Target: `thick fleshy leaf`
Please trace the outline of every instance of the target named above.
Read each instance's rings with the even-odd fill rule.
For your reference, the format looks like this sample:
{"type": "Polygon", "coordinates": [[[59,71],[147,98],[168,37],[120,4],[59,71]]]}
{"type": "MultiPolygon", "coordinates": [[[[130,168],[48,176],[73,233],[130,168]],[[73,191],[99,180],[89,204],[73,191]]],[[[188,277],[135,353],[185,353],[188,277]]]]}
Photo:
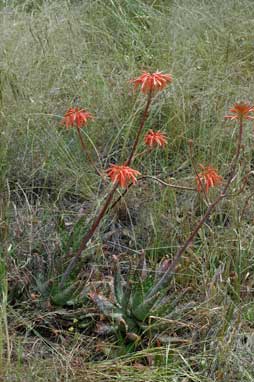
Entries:
{"type": "Polygon", "coordinates": [[[56,293],[51,296],[51,300],[53,303],[53,304],[61,306],[67,304],[69,300],[71,300],[77,292],[80,282],[75,282],[77,283],[74,283],[68,287],[59,292],[56,293]]]}
{"type": "Polygon", "coordinates": [[[150,298],[145,300],[141,305],[134,307],[133,308],[132,312],[133,314],[138,320],[143,321],[151,314],[151,310],[159,297],[160,297],[160,292],[157,293],[150,298]]]}
{"type": "Polygon", "coordinates": [[[133,285],[132,300],[131,304],[134,309],[136,307],[143,303],[144,299],[144,290],[142,280],[139,278],[133,285]]]}
{"type": "Polygon", "coordinates": [[[42,281],[42,280],[39,276],[36,280],[36,283],[38,291],[43,297],[48,297],[50,293],[50,290],[53,284],[53,280],[50,279],[46,281],[42,281]]]}

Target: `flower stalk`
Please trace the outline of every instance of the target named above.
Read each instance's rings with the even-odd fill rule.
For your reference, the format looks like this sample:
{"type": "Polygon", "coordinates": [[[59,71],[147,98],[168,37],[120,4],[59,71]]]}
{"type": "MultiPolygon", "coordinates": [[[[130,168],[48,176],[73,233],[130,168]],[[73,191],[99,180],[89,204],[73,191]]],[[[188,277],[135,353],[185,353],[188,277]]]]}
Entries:
{"type": "Polygon", "coordinates": [[[145,108],[140,124],[132,149],[129,157],[127,161],[126,160],[126,165],[129,166],[132,162],[134,156],[139,142],[140,136],[145,125],[145,123],[147,119],[149,111],[149,109],[152,99],[152,92],[151,90],[148,94],[147,100],[145,108]]]}
{"type": "MultiPolygon", "coordinates": [[[[136,88],[140,83],[142,86],[141,91],[148,94],[146,105],[141,120],[129,157],[123,165],[112,165],[107,171],[108,175],[111,179],[114,185],[109,193],[103,206],[96,217],[91,227],[84,236],[76,253],[69,263],[61,278],[60,287],[63,287],[67,279],[76,266],[83,252],[86,248],[89,241],[93,236],[109,207],[115,193],[119,185],[122,187],[128,188],[128,184],[130,180],[134,185],[136,182],[136,176],[141,174],[139,172],[130,168],[129,166],[132,162],[138,145],[141,134],[148,116],[150,106],[152,99],[152,95],[154,91],[163,90],[167,84],[167,83],[172,81],[171,75],[165,75],[160,72],[157,72],[153,74],[145,73],[137,79],[131,81],[136,88]]],[[[73,109],[69,109],[64,118],[63,123],[65,123],[67,128],[75,123],[78,131],[78,133],[82,147],[85,151],[85,145],[79,130],[79,128],[86,124],[88,118],[92,119],[91,114],[83,110],[73,109]]]]}
{"type": "Polygon", "coordinates": [[[74,269],[83,252],[86,248],[89,241],[93,236],[102,219],[107,211],[108,208],[110,204],[114,194],[119,184],[115,184],[112,190],[110,191],[102,208],[95,219],[94,222],[91,227],[88,231],[83,238],[77,251],[76,254],[71,260],[62,276],[61,283],[60,281],[60,285],[61,289],[64,286],[65,282],[71,273],[74,269]]]}
{"type": "Polygon", "coordinates": [[[180,248],[173,259],[168,269],[157,283],[152,289],[149,293],[147,297],[151,297],[157,294],[161,290],[167,287],[168,284],[172,278],[176,267],[181,257],[185,251],[191,244],[200,229],[220,202],[226,197],[230,186],[236,174],[236,169],[237,165],[240,155],[242,142],[243,130],[243,120],[244,119],[240,118],[239,123],[239,130],[237,147],[235,157],[231,163],[230,170],[230,174],[225,186],[223,188],[221,192],[217,197],[212,204],[209,205],[205,214],[197,224],[194,229],[184,243],[180,248]]]}

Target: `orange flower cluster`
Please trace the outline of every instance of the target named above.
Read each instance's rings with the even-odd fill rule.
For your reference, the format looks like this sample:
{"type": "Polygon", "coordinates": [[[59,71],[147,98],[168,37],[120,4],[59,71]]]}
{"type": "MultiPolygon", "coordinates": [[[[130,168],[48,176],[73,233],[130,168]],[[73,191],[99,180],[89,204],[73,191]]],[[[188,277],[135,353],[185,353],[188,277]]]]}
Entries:
{"type": "Polygon", "coordinates": [[[145,134],[144,141],[147,146],[153,147],[157,146],[164,147],[167,143],[167,139],[166,134],[159,131],[156,132],[150,129],[146,135],[145,134]]]}
{"type": "Polygon", "coordinates": [[[128,166],[124,165],[117,165],[111,164],[109,168],[106,171],[111,180],[114,184],[117,183],[123,188],[128,186],[129,181],[131,181],[134,185],[137,181],[136,177],[142,174],[138,171],[133,169],[128,166]]]}
{"type": "Polygon", "coordinates": [[[136,89],[140,84],[141,86],[141,92],[146,93],[144,94],[150,93],[154,91],[160,91],[164,89],[167,85],[169,83],[173,80],[171,75],[169,74],[164,74],[161,72],[157,71],[157,72],[151,74],[147,72],[143,72],[143,74],[135,79],[130,80],[130,82],[134,84],[134,89],[136,89]]]}
{"type": "Polygon", "coordinates": [[[197,175],[199,176],[196,176],[197,190],[199,192],[201,192],[204,188],[207,194],[209,188],[213,187],[222,183],[222,178],[213,167],[209,166],[203,167],[205,166],[199,165],[201,167],[202,171],[202,172],[197,175]]]}
{"type": "Polygon", "coordinates": [[[68,127],[76,125],[79,129],[80,128],[87,124],[88,119],[94,120],[94,117],[88,112],[83,109],[74,108],[70,108],[65,114],[63,120],[62,119],[62,124],[65,124],[67,129],[68,127]]]}
{"type": "Polygon", "coordinates": [[[235,103],[233,109],[232,107],[229,111],[234,114],[232,115],[226,115],[224,118],[232,120],[240,119],[241,120],[245,119],[248,120],[253,120],[254,118],[254,116],[251,116],[250,113],[253,112],[254,112],[254,106],[252,106],[248,103],[241,102],[239,103],[235,103]]]}

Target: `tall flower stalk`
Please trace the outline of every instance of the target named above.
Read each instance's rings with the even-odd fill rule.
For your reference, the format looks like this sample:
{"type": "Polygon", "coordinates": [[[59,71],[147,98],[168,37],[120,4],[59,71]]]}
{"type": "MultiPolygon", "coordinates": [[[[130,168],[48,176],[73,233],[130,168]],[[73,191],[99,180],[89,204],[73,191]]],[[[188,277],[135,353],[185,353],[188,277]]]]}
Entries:
{"type": "MultiPolygon", "coordinates": [[[[129,181],[136,182],[136,176],[141,174],[137,171],[129,167],[132,162],[136,152],[143,129],[149,113],[149,108],[151,104],[154,92],[162,90],[172,81],[172,77],[168,74],[163,74],[160,72],[156,72],[152,74],[145,72],[139,77],[129,82],[133,83],[135,88],[141,85],[141,92],[147,94],[147,101],[140,123],[130,154],[126,162],[122,165],[112,165],[107,171],[110,178],[113,183],[113,187],[107,197],[104,204],[98,213],[92,225],[81,241],[80,245],[76,253],[72,258],[62,276],[60,284],[60,287],[63,287],[67,279],[76,266],[83,252],[86,248],[89,241],[93,236],[109,207],[115,193],[119,185],[124,188],[128,186],[129,181]]],[[[78,110],[69,109],[71,110],[66,113],[64,121],[67,127],[75,122],[77,123],[77,128],[79,128],[79,121],[82,126],[86,121],[86,119],[91,117],[87,115],[80,115],[75,114],[78,110]]]]}
{"type": "Polygon", "coordinates": [[[147,100],[145,108],[140,124],[135,140],[131,150],[131,152],[127,161],[126,160],[126,165],[130,165],[134,157],[139,141],[143,128],[144,130],[145,123],[147,119],[149,111],[149,109],[152,99],[152,92],[151,90],[148,94],[147,100]]]}
{"type": "Polygon", "coordinates": [[[113,188],[109,193],[103,206],[96,217],[91,227],[86,234],[85,234],[75,255],[71,260],[62,276],[61,283],[60,281],[60,285],[61,289],[63,287],[66,280],[75,267],[84,250],[85,250],[89,241],[93,236],[102,219],[107,211],[108,208],[115,192],[119,184],[115,184],[113,188]]]}
{"type": "Polygon", "coordinates": [[[214,210],[217,206],[227,195],[231,184],[236,175],[237,169],[237,165],[239,161],[241,150],[243,134],[243,120],[250,119],[254,119],[249,113],[254,111],[254,108],[252,108],[247,104],[241,103],[241,108],[237,108],[239,104],[235,104],[234,108],[229,110],[236,115],[224,117],[233,120],[238,120],[239,122],[238,138],[235,156],[232,161],[230,166],[228,179],[226,183],[217,197],[208,207],[204,215],[196,225],[193,230],[189,236],[185,241],[176,254],[167,270],[158,282],[154,286],[149,293],[148,298],[153,296],[163,289],[166,288],[173,276],[176,267],[183,254],[190,245],[200,229],[204,224],[214,210]]]}

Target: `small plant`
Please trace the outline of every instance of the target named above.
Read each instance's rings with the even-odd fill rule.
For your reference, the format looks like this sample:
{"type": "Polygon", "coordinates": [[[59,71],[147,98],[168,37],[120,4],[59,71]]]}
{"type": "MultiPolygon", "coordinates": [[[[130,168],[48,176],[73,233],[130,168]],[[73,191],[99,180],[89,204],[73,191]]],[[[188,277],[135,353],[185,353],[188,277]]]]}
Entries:
{"type": "Polygon", "coordinates": [[[134,341],[139,341],[142,334],[150,330],[150,320],[151,316],[158,317],[165,317],[173,311],[179,300],[182,296],[182,293],[176,297],[174,293],[168,294],[170,283],[166,287],[154,293],[153,290],[154,286],[160,277],[166,272],[170,265],[170,261],[166,258],[161,262],[153,274],[149,273],[147,270],[145,255],[143,250],[137,265],[133,270],[131,266],[124,282],[121,274],[119,261],[116,256],[113,256],[113,278],[112,299],[107,298],[97,292],[90,292],[89,296],[97,306],[99,310],[109,321],[110,325],[103,326],[105,332],[113,332],[123,335],[127,340],[134,341]]]}

